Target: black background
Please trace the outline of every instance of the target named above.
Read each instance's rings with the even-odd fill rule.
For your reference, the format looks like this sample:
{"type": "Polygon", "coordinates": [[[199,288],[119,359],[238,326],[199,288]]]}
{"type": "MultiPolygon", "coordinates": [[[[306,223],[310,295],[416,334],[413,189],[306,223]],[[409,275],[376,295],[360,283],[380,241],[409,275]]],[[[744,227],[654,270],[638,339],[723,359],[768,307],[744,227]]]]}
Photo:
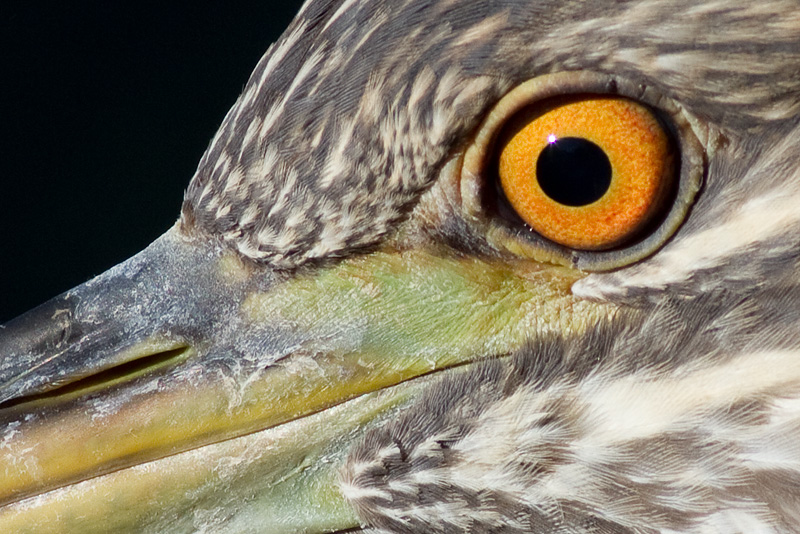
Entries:
{"type": "Polygon", "coordinates": [[[177,220],[184,190],[213,134],[240,92],[256,62],[283,31],[300,6],[299,1],[205,2],[166,5],[143,2],[38,2],[32,0],[0,6],[0,324],[103,271],[141,250],[177,220]]]}

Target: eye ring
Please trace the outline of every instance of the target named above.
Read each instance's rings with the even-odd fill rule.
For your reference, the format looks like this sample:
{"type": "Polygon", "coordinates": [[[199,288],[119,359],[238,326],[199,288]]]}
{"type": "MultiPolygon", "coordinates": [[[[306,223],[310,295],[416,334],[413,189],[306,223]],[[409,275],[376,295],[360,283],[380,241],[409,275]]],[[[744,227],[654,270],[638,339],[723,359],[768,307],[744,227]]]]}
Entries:
{"type": "Polygon", "coordinates": [[[643,259],[654,252],[672,236],[686,217],[694,198],[702,185],[705,167],[705,153],[692,125],[697,123],[675,102],[654,90],[610,75],[584,71],[558,73],[541,76],[517,86],[500,100],[488,114],[473,141],[464,153],[460,186],[463,209],[474,223],[484,223],[492,245],[515,255],[573,267],[587,271],[601,271],[615,269],[643,259]],[[635,236],[607,246],[570,248],[537,232],[518,215],[499,188],[497,144],[508,125],[528,109],[544,102],[577,100],[583,98],[625,98],[654,111],[673,140],[676,163],[675,181],[667,195],[665,209],[636,231],[635,236]]]}

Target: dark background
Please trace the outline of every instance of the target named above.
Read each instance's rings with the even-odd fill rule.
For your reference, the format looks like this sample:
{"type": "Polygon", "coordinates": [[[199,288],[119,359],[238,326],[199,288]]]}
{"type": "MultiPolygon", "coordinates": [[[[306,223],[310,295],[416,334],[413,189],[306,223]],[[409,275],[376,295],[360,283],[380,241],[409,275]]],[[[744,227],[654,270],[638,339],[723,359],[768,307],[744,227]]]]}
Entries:
{"type": "Polygon", "coordinates": [[[300,8],[300,1],[200,2],[167,5],[144,2],[85,1],[56,3],[31,0],[0,6],[0,324],[137,253],[176,222],[184,190],[213,134],[240,92],[255,64],[300,8]]]}

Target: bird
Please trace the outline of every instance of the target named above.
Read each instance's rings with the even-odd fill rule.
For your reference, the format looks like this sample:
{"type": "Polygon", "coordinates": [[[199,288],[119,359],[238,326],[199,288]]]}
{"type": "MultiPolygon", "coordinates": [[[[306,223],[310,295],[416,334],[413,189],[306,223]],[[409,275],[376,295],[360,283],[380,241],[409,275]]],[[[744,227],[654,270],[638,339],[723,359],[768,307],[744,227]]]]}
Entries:
{"type": "Polygon", "coordinates": [[[664,533],[797,532],[800,524],[800,242],[798,143],[800,126],[800,11],[795,1],[736,2],[667,0],[587,1],[309,0],[259,63],[203,156],[187,188],[177,223],[140,254],[4,325],[0,331],[0,531],[9,532],[74,532],[664,533]]]}

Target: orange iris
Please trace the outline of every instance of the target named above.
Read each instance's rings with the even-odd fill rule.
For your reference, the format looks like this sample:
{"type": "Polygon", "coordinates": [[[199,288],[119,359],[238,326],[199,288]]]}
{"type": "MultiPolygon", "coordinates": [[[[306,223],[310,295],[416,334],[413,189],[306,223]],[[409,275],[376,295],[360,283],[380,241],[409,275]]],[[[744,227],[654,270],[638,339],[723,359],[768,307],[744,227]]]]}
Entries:
{"type": "Polygon", "coordinates": [[[617,246],[636,237],[659,213],[671,191],[675,172],[670,140],[660,123],[648,109],[627,99],[607,97],[589,97],[560,104],[530,110],[516,121],[499,147],[499,175],[502,188],[510,203],[524,221],[542,236],[567,247],[585,250],[602,250],[617,246]]]}

